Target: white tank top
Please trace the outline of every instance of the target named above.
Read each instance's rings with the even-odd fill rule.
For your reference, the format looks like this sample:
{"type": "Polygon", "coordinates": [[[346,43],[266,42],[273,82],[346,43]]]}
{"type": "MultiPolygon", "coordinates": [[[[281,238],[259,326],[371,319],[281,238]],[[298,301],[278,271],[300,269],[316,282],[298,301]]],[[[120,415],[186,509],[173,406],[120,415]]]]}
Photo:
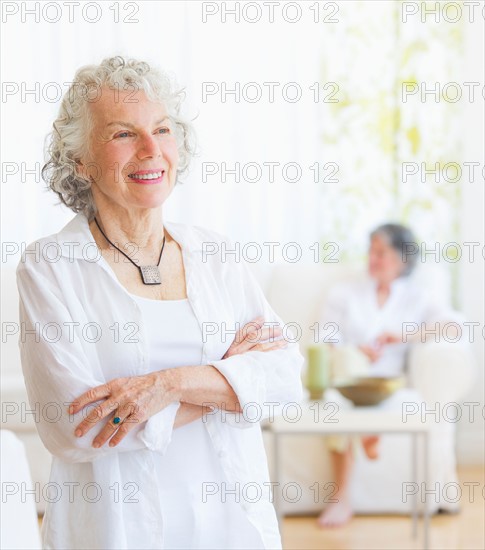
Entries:
{"type": "MultiPolygon", "coordinates": [[[[235,489],[227,480],[203,420],[201,418],[173,430],[171,441],[164,455],[157,455],[157,472],[164,523],[164,549],[200,549],[261,548],[260,536],[254,526],[250,523],[241,507],[233,495],[223,499],[224,490],[235,489]]],[[[176,300],[153,300],[133,295],[141,310],[147,335],[149,352],[148,363],[150,372],[182,366],[202,365],[202,332],[188,299],[176,300]]]]}

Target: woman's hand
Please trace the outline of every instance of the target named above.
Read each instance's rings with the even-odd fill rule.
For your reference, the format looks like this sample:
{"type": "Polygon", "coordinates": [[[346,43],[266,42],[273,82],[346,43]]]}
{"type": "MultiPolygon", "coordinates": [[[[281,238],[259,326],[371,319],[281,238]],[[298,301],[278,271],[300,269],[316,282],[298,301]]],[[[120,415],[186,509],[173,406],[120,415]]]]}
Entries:
{"type": "MultiPolygon", "coordinates": [[[[281,335],[281,328],[268,328],[262,329],[264,322],[264,317],[260,316],[247,324],[237,332],[231,345],[222,358],[223,359],[250,351],[269,351],[275,349],[282,349],[287,346],[287,341],[281,340],[264,343],[258,343],[261,341],[271,339],[281,335]]],[[[207,413],[213,412],[211,407],[206,407],[185,402],[181,402],[181,406],[177,412],[174,428],[180,427],[202,417],[207,413]]]]}
{"type": "Polygon", "coordinates": [[[370,361],[373,362],[377,361],[380,357],[381,353],[380,349],[371,346],[363,345],[362,345],[357,348],[363,353],[363,354],[367,356],[370,361]]]}
{"type": "Polygon", "coordinates": [[[260,316],[246,324],[237,332],[231,345],[222,358],[225,359],[234,355],[241,354],[251,351],[268,351],[286,348],[287,344],[285,339],[278,340],[274,340],[275,337],[281,336],[282,332],[280,328],[274,326],[263,328],[264,322],[264,317],[260,316]],[[270,339],[274,341],[263,343],[259,342],[270,339]]]}
{"type": "Polygon", "coordinates": [[[402,341],[399,335],[387,332],[384,332],[377,337],[372,345],[365,345],[359,346],[359,350],[367,356],[371,362],[377,361],[381,356],[382,352],[382,348],[387,345],[393,344],[402,343],[402,341]]]}
{"type": "Polygon", "coordinates": [[[376,345],[380,347],[390,344],[402,343],[402,339],[400,335],[388,332],[384,332],[377,337],[376,341],[376,345]]]}
{"type": "Polygon", "coordinates": [[[86,417],[75,429],[75,435],[79,437],[83,436],[101,420],[108,416],[113,416],[93,441],[93,447],[100,447],[110,439],[109,446],[114,446],[120,442],[132,428],[146,420],[173,402],[179,400],[176,391],[170,381],[170,370],[155,372],[140,376],[117,378],[110,381],[105,384],[92,388],[80,396],[69,408],[69,414],[75,414],[91,403],[106,399],[92,409],[86,417]],[[113,423],[113,417],[119,417],[121,421],[117,424],[113,423]]]}

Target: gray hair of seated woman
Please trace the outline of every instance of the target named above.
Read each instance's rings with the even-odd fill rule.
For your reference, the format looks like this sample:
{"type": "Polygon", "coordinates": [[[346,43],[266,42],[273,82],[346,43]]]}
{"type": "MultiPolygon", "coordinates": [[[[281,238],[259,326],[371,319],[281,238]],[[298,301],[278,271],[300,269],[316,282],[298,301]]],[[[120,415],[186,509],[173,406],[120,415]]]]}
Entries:
{"type": "Polygon", "coordinates": [[[370,239],[377,236],[381,237],[397,252],[403,263],[403,268],[400,276],[409,276],[414,270],[418,261],[420,249],[413,232],[408,227],[398,224],[390,223],[386,223],[373,230],[370,235],[370,239]]]}

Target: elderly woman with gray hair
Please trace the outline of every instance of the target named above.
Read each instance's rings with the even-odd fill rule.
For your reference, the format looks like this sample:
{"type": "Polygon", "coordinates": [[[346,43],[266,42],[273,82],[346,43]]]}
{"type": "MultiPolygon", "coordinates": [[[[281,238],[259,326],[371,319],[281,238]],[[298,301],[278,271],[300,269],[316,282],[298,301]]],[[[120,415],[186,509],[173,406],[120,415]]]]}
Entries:
{"type": "MultiPolygon", "coordinates": [[[[321,315],[322,326],[329,321],[338,327],[338,333],[333,335],[339,345],[343,344],[357,347],[370,361],[369,376],[384,377],[397,377],[403,375],[409,343],[421,340],[421,331],[426,332],[426,325],[455,318],[456,314],[444,304],[434,299],[429,289],[424,288],[411,276],[419,259],[419,247],[414,234],[410,229],[399,224],[388,223],[378,227],[371,233],[368,260],[368,276],[358,281],[340,283],[330,291],[321,315]],[[403,337],[403,324],[407,322],[415,323],[422,328],[410,337],[403,337]]],[[[349,492],[353,458],[352,442],[347,437],[334,436],[327,439],[331,452],[338,490],[335,500],[324,509],[317,521],[323,528],[344,525],[353,515],[349,492]]],[[[361,438],[367,458],[377,459],[379,438],[375,436],[361,438]]]]}
{"type": "Polygon", "coordinates": [[[114,57],[80,69],[63,100],[54,126],[43,174],[50,187],[76,215],[58,232],[29,244],[17,268],[21,325],[25,330],[19,341],[23,371],[31,408],[42,411],[36,420],[40,437],[53,456],[42,534],[44,548],[144,548],[281,548],[259,421],[279,412],[289,402],[299,401],[302,394],[300,373],[303,360],[297,342],[283,337],[282,322],[272,309],[247,266],[232,257],[204,253],[207,243],[220,250],[234,247],[228,239],[209,229],[167,221],[161,211],[193,154],[193,129],[180,113],[181,92],[174,89],[169,78],[143,61],[114,57]],[[58,253],[54,262],[44,251],[54,248],[58,253]]]}

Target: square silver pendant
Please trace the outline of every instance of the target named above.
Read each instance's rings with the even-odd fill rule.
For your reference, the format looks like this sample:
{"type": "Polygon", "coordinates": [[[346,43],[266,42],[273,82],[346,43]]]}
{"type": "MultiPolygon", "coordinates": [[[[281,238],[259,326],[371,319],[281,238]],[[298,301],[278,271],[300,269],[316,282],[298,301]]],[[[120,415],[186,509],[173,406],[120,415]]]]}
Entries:
{"type": "Polygon", "coordinates": [[[158,266],[140,266],[141,273],[144,284],[149,285],[157,285],[161,284],[161,275],[158,266]]]}

